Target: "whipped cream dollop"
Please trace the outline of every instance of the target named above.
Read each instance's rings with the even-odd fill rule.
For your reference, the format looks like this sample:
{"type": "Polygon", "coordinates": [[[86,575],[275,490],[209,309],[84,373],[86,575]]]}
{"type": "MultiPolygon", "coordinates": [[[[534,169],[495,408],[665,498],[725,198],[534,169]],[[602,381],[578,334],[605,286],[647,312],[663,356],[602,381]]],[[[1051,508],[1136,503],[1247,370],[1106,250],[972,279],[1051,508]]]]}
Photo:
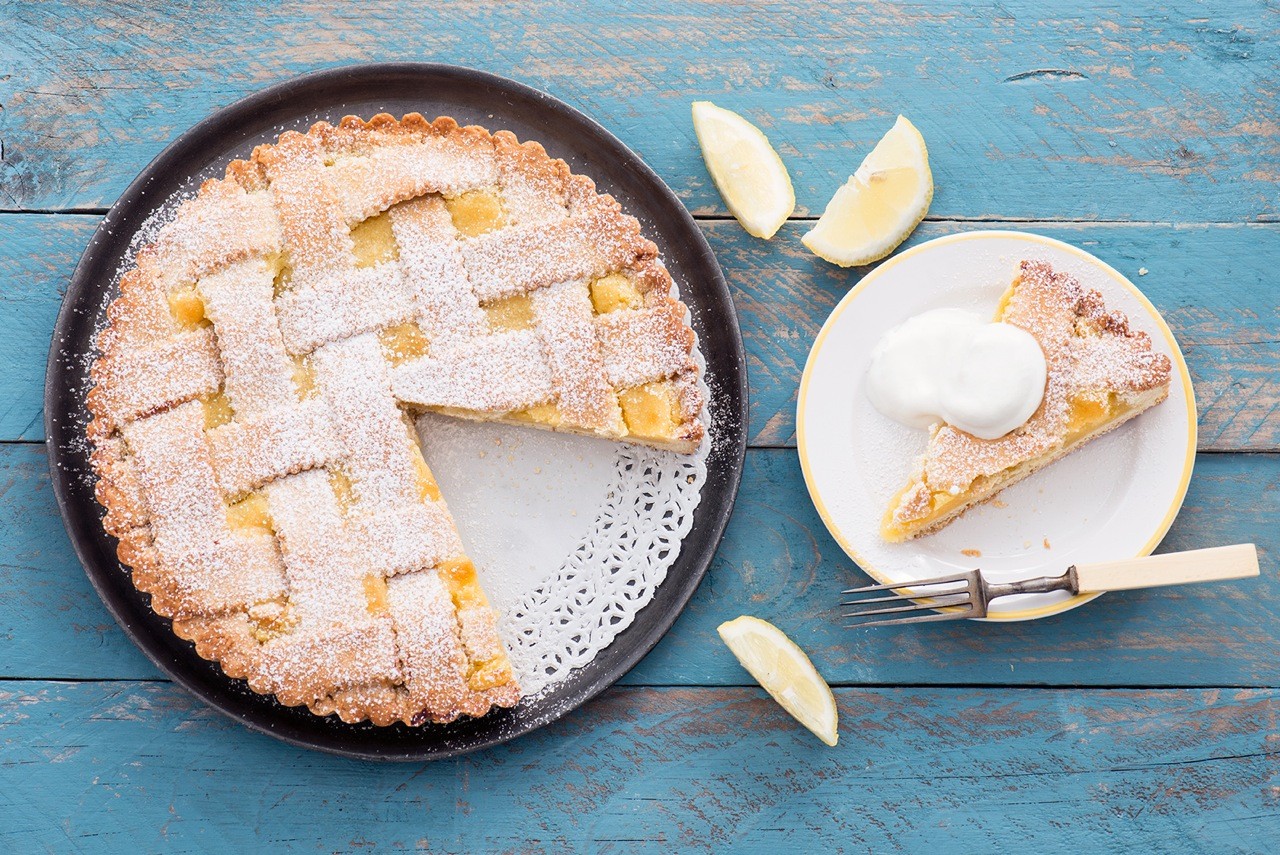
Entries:
{"type": "Polygon", "coordinates": [[[994,440],[1022,426],[1038,408],[1044,396],[1047,374],[1045,357],[1035,337],[1011,324],[988,322],[975,313],[956,309],[937,309],[918,314],[885,333],[873,352],[866,385],[868,398],[880,413],[905,425],[922,428],[940,420],[982,439],[994,440]]]}

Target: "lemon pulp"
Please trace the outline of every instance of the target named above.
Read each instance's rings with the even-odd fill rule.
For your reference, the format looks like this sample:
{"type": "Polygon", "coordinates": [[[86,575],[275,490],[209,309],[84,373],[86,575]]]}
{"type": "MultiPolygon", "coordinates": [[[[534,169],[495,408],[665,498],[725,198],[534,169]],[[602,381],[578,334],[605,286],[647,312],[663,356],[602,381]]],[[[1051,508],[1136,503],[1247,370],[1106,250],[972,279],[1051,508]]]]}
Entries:
{"type": "Polygon", "coordinates": [[[915,125],[900,115],[893,127],[866,157],[847,183],[837,190],[813,229],[802,237],[803,244],[820,257],[841,267],[867,264],[886,256],[905,240],[927,213],[934,189],[925,142],[915,125]]]}
{"type": "Polygon", "coordinates": [[[750,235],[767,239],[773,236],[794,210],[795,204],[794,190],[784,164],[761,130],[738,114],[705,101],[692,104],[693,125],[709,172],[730,211],[750,235]]]}
{"type": "Polygon", "coordinates": [[[838,715],[834,698],[829,687],[803,651],[773,624],[754,617],[742,616],[718,626],[718,633],[741,664],[787,712],[829,746],[837,745],[838,715]]]}

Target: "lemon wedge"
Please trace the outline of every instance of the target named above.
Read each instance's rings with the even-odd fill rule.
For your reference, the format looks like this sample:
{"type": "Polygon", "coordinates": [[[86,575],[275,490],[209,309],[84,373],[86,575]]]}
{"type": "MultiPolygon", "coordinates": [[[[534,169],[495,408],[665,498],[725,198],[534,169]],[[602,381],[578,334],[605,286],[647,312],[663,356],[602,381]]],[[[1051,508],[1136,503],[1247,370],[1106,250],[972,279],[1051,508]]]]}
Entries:
{"type": "Polygon", "coordinates": [[[932,199],[934,188],[925,141],[914,125],[903,116],[898,116],[896,123],[867,156],[846,184],[837,190],[813,229],[802,237],[803,244],[824,260],[844,267],[867,264],[885,257],[906,239],[924,217],[932,199]]]}
{"type": "Polygon", "coordinates": [[[837,745],[838,712],[832,692],[804,652],[772,623],[753,617],[742,616],[717,627],[721,638],[748,672],[787,712],[829,746],[837,745]]]}
{"type": "Polygon", "coordinates": [[[763,133],[740,115],[704,100],[692,104],[693,125],[709,172],[730,211],[750,235],[767,239],[773,236],[794,210],[795,204],[794,190],[784,164],[763,133]]]}

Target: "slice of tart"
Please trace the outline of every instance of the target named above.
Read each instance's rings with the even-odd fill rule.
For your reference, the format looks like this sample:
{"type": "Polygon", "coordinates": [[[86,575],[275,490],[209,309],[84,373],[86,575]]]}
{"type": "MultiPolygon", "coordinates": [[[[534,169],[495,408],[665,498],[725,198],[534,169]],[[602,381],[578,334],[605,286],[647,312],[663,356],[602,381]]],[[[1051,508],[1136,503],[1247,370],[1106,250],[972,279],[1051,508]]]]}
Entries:
{"type": "Polygon", "coordinates": [[[927,449],[907,484],[890,502],[880,530],[885,541],[900,542],[941,529],[974,505],[990,500],[1003,490],[1163,401],[1168,395],[1172,366],[1167,356],[1153,351],[1148,334],[1131,329],[1126,315],[1106,307],[1101,295],[1042,260],[1022,260],[1017,275],[1001,299],[995,320],[1021,327],[1035,337],[1044,352],[1048,374],[1043,402],[1023,426],[996,440],[982,440],[943,422],[933,425],[927,449]]]}

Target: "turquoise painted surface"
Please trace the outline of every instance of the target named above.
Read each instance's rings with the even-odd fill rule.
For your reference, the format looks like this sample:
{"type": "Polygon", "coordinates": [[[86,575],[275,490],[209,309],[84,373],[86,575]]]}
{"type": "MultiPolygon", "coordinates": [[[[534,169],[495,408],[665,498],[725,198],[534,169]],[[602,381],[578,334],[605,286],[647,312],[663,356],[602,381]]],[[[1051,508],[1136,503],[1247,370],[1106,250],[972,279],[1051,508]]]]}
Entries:
{"type": "MultiPolygon", "coordinates": [[[[775,621],[806,649],[828,679],[839,684],[977,684],[1081,686],[1280,686],[1280,584],[1273,531],[1280,506],[1280,455],[1200,455],[1187,501],[1163,548],[1181,549],[1228,542],[1259,542],[1264,577],[1236,584],[1110,594],[1085,608],[1044,620],[1015,624],[942,623],[906,631],[844,631],[835,617],[839,591],[865,580],[830,537],[807,498],[794,450],[752,449],[734,516],[710,572],[672,631],[624,681],[634,685],[741,685],[744,676],[715,634],[717,624],[747,612],[775,621]]],[[[111,620],[71,553],[48,485],[44,455],[32,445],[0,445],[0,540],[9,550],[0,567],[0,638],[7,638],[0,661],[0,678],[153,679],[160,675],[111,620]]]]}
{"type": "Polygon", "coordinates": [[[0,840],[6,851],[403,851],[806,851],[1269,852],[1280,837],[1280,602],[1275,532],[1280,503],[1280,206],[1280,10],[1269,2],[1016,2],[964,5],[683,3],[597,4],[585,11],[554,3],[183,4],[179,10],[147,4],[0,1],[0,616],[0,840]],[[735,517],[707,579],[669,636],[617,689],[530,738],[482,754],[429,766],[371,766],[292,749],[226,721],[162,679],[115,627],[72,557],[53,505],[40,440],[43,361],[60,293],[103,208],[168,141],[215,108],[295,73],[352,62],[401,59],[452,61],[514,76],[583,108],[643,155],[700,218],[734,290],[750,358],[752,448],[735,517]],[[794,395],[806,351],[830,308],[865,271],[838,271],[806,254],[798,236],[899,111],[927,135],[938,189],[930,216],[911,241],[978,227],[1018,227],[1081,244],[1146,290],[1180,337],[1196,384],[1202,453],[1185,507],[1162,549],[1253,539],[1261,547],[1264,578],[1236,585],[1110,595],[1075,613],[1015,626],[935,625],[907,632],[844,634],[831,619],[832,592],[859,578],[821,526],[805,494],[794,453],[794,395]],[[747,238],[725,212],[702,166],[688,121],[688,101],[707,96],[764,125],[792,170],[798,216],[769,244],[747,238]],[[795,635],[835,684],[843,722],[840,747],[826,750],[763,697],[713,637],[716,623],[745,611],[772,618],[795,635]]]}
{"type": "MultiPolygon", "coordinates": [[[[942,235],[979,228],[1011,228],[1032,231],[1082,246],[1133,279],[1162,311],[1182,345],[1195,383],[1200,414],[1200,445],[1205,450],[1280,451],[1280,376],[1273,368],[1280,363],[1280,301],[1276,297],[1274,272],[1280,268],[1280,225],[1169,225],[939,222],[923,224],[904,246],[911,246],[942,235]]],[[[790,222],[772,242],[754,240],[735,221],[703,220],[702,225],[732,287],[747,348],[751,391],[750,440],[756,446],[794,446],[795,395],[810,345],[834,305],[870,268],[845,271],[817,259],[798,241],[808,225],[790,222]]],[[[0,441],[42,439],[43,358],[32,357],[46,350],[63,288],[100,218],[93,216],[0,214],[0,311],[0,388],[8,393],[0,405],[0,441]]]]}
{"type": "Polygon", "coordinates": [[[1280,130],[1273,107],[1280,96],[1277,8],[1265,2],[1030,2],[897,6],[886,4],[596,3],[589,12],[560,3],[391,2],[278,4],[249,2],[186,4],[172,17],[153,6],[122,14],[115,0],[28,3],[8,0],[0,8],[0,82],[3,207],[55,209],[107,206],[162,145],[213,110],[268,84],[320,67],[372,61],[432,60],[478,67],[523,79],[600,119],[653,165],[698,214],[724,212],[696,152],[688,118],[689,101],[709,97],[762,123],[791,167],[801,213],[817,213],[900,111],[913,119],[930,142],[939,187],[932,214],[943,217],[1237,222],[1276,218],[1280,130]]]}
{"type": "Polygon", "coordinates": [[[1280,697],[1276,690],[1008,690],[901,688],[835,691],[845,726],[838,748],[828,749],[790,720],[760,689],[619,689],[535,735],[475,756],[433,765],[369,765],[294,749],[231,723],[166,683],[0,683],[0,741],[18,786],[0,787],[0,815],[10,818],[9,831],[31,851],[159,851],[181,853],[244,851],[628,852],[1079,852],[1246,853],[1266,851],[1278,803],[1274,737],[1280,697]]]}

